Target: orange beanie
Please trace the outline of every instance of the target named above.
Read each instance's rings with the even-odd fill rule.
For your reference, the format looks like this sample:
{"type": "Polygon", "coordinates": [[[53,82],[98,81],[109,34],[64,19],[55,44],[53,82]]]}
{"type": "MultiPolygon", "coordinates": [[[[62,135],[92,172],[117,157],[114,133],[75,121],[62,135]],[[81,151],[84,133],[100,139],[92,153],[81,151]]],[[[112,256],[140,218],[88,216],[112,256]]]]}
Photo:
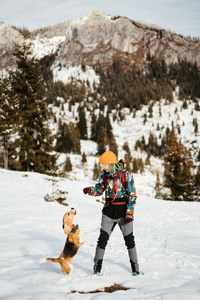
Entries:
{"type": "Polygon", "coordinates": [[[117,161],[116,155],[111,151],[107,151],[105,152],[100,156],[99,161],[100,164],[115,164],[117,161]]]}

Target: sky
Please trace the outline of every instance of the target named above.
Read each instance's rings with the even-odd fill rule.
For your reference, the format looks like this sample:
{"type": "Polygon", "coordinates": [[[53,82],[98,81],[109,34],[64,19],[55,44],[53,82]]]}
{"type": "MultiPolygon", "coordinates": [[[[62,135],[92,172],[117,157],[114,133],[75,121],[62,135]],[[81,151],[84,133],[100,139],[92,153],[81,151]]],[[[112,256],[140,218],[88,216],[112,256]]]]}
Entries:
{"type": "Polygon", "coordinates": [[[97,10],[110,15],[118,15],[130,18],[134,20],[156,25],[169,29],[185,36],[200,37],[200,0],[0,0],[0,22],[4,22],[8,25],[12,25],[23,28],[24,27],[30,30],[32,30],[51,25],[55,25],[84,15],[91,11],[97,10]]]}

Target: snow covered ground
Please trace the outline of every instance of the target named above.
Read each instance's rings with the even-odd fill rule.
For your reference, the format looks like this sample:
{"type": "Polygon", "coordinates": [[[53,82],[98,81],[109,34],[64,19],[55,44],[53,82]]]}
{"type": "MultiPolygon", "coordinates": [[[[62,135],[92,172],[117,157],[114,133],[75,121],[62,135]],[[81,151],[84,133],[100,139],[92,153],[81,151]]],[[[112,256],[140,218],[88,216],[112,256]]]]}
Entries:
{"type": "MultiPolygon", "coordinates": [[[[150,173],[146,172],[145,175],[135,174],[135,180],[138,197],[134,227],[141,272],[145,274],[137,277],[131,276],[127,252],[119,229],[115,228],[107,247],[105,257],[102,276],[98,277],[92,274],[92,270],[95,247],[84,244],[73,261],[73,272],[68,276],[62,273],[59,264],[48,263],[40,264],[40,259],[46,257],[57,257],[63,249],[65,238],[62,228],[62,216],[68,208],[73,207],[77,209],[76,223],[82,228],[94,228],[100,224],[102,205],[95,197],[91,197],[82,193],[82,188],[93,184],[90,172],[88,177],[80,164],[79,171],[79,176],[74,175],[74,180],[64,179],[59,180],[59,189],[68,192],[67,197],[68,207],[60,205],[56,202],[45,202],[43,198],[46,193],[51,193],[52,185],[50,178],[43,174],[8,171],[0,169],[0,249],[1,253],[0,268],[0,299],[21,300],[37,299],[41,300],[58,299],[82,300],[95,299],[120,299],[127,300],[138,299],[175,300],[179,299],[188,300],[196,300],[200,298],[200,203],[171,202],[155,199],[154,194],[155,181],[150,173]],[[130,289],[107,293],[88,293],[101,288],[117,283],[130,289]],[[70,293],[74,290],[78,292],[70,293]]],[[[88,235],[88,239],[95,244],[99,233],[95,232],[88,235]]],[[[87,164],[91,164],[92,156],[84,166],[87,171],[87,164]]]]}
{"type": "Polygon", "coordinates": [[[99,76],[97,75],[96,74],[93,68],[87,66],[86,71],[81,70],[81,66],[76,66],[69,68],[64,67],[60,68],[59,66],[57,67],[54,66],[53,71],[54,80],[56,81],[60,81],[59,80],[66,84],[71,82],[71,78],[76,78],[76,80],[85,81],[86,83],[87,79],[90,83],[91,88],[93,84],[94,83],[99,83],[99,76]]]}

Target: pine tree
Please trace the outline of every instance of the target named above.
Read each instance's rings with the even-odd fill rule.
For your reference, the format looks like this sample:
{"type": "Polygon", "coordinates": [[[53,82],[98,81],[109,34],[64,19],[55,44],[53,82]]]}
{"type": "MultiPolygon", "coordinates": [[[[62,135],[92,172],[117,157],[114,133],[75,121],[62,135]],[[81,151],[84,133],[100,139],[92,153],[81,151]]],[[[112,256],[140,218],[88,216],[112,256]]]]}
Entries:
{"type": "Polygon", "coordinates": [[[96,135],[97,137],[96,130],[96,118],[95,114],[92,114],[91,117],[91,140],[96,141],[96,135]]]}
{"type": "Polygon", "coordinates": [[[99,178],[101,171],[101,169],[97,163],[95,162],[93,170],[93,180],[97,180],[99,178]]]}
{"type": "Polygon", "coordinates": [[[0,146],[1,160],[0,164],[2,168],[8,169],[8,155],[9,155],[8,151],[9,145],[15,132],[14,130],[14,126],[15,122],[14,123],[15,114],[13,114],[12,104],[10,100],[11,100],[11,97],[9,87],[10,83],[8,78],[3,78],[5,79],[0,79],[0,146]]]}
{"type": "Polygon", "coordinates": [[[160,182],[160,178],[158,172],[156,175],[156,184],[155,188],[156,192],[158,192],[159,194],[160,189],[160,185],[161,187],[160,182]]]}
{"type": "Polygon", "coordinates": [[[184,101],[182,107],[185,109],[189,108],[188,107],[187,101],[184,99],[184,101]]]}
{"type": "Polygon", "coordinates": [[[55,148],[55,150],[61,153],[67,153],[71,152],[72,148],[72,139],[71,135],[69,131],[68,125],[66,123],[62,124],[60,119],[59,118],[58,131],[57,136],[57,140],[55,148]]]}
{"type": "Polygon", "coordinates": [[[14,123],[14,118],[15,114],[14,113],[14,109],[15,107],[11,101],[11,95],[9,87],[10,87],[10,82],[8,78],[3,78],[5,79],[0,79],[0,136],[2,141],[6,142],[10,140],[12,133],[14,133],[13,127],[14,123]]]}
{"type": "Polygon", "coordinates": [[[129,157],[129,161],[131,158],[131,154],[130,149],[128,143],[129,142],[125,142],[123,146],[123,150],[125,150],[127,155],[129,157]]]}
{"type": "Polygon", "coordinates": [[[117,157],[118,155],[118,147],[114,138],[113,136],[113,138],[109,143],[109,149],[113,152],[114,152],[117,157]]]}
{"type": "Polygon", "coordinates": [[[106,137],[108,140],[108,141],[113,139],[112,127],[110,121],[109,114],[107,114],[105,121],[106,121],[106,125],[105,123],[106,129],[106,137]]]}
{"type": "Polygon", "coordinates": [[[72,149],[73,153],[80,154],[81,154],[81,150],[80,137],[80,132],[77,126],[71,122],[69,124],[69,131],[73,140],[72,143],[72,149]]]}
{"type": "Polygon", "coordinates": [[[164,157],[164,168],[165,166],[164,175],[164,186],[169,188],[171,192],[171,196],[172,200],[187,200],[187,201],[191,200],[191,194],[193,183],[191,172],[192,163],[186,150],[184,146],[178,141],[174,130],[169,134],[167,148],[167,153],[164,157]]]}
{"type": "Polygon", "coordinates": [[[14,95],[11,89],[11,77],[7,78],[1,79],[0,86],[0,96],[1,94],[0,101],[0,139],[3,149],[4,154],[3,163],[4,168],[8,169],[12,169],[21,170],[21,166],[18,160],[18,155],[16,151],[17,144],[16,141],[16,136],[18,136],[19,122],[19,118],[20,116],[18,112],[19,110],[19,103],[18,99],[14,95]]]}
{"type": "Polygon", "coordinates": [[[79,130],[74,124],[70,122],[69,124],[63,123],[65,124],[59,124],[59,129],[58,129],[56,146],[55,147],[56,151],[60,152],[61,153],[68,153],[72,152],[78,154],[80,154],[80,134],[79,130]]]}
{"type": "Polygon", "coordinates": [[[147,156],[145,161],[145,165],[151,165],[150,159],[151,157],[151,153],[149,152],[148,151],[147,156]]]}
{"type": "Polygon", "coordinates": [[[138,173],[138,160],[135,158],[134,157],[132,166],[133,172],[134,173],[138,173]]]}
{"type": "Polygon", "coordinates": [[[197,171],[197,174],[195,174],[194,179],[193,192],[193,196],[195,201],[200,201],[200,165],[197,171]]]}
{"type": "Polygon", "coordinates": [[[102,126],[101,126],[98,132],[97,142],[98,146],[97,149],[98,147],[98,154],[101,155],[102,155],[103,151],[104,153],[106,149],[105,144],[105,136],[106,136],[105,132],[105,128],[102,126]]]}
{"type": "Polygon", "coordinates": [[[149,114],[149,117],[152,118],[153,118],[153,104],[152,102],[149,106],[148,110],[149,114]]]}
{"type": "Polygon", "coordinates": [[[193,121],[194,131],[196,135],[198,132],[198,123],[197,118],[194,118],[193,121]]]}
{"type": "Polygon", "coordinates": [[[106,136],[106,121],[103,115],[100,113],[97,120],[96,125],[96,131],[95,129],[96,133],[95,140],[98,144],[99,138],[100,140],[99,136],[102,136],[102,129],[103,127],[104,138],[103,136],[104,140],[104,144],[106,141],[105,142],[106,136]]]}
{"type": "Polygon", "coordinates": [[[87,158],[85,152],[83,152],[82,157],[82,163],[86,163],[87,162],[87,158]]]}
{"type": "Polygon", "coordinates": [[[38,61],[32,57],[31,46],[25,43],[16,47],[14,54],[17,66],[16,71],[10,73],[10,87],[9,91],[10,95],[9,100],[11,104],[11,109],[10,116],[12,127],[15,133],[15,138],[9,150],[12,154],[12,159],[9,159],[9,168],[27,171],[32,170],[38,172],[47,173],[56,168],[56,156],[51,153],[53,149],[53,137],[48,126],[48,121],[52,115],[50,109],[45,102],[46,96],[45,86],[40,67],[38,61]]]}
{"type": "Polygon", "coordinates": [[[144,117],[143,124],[145,125],[147,121],[147,114],[145,112],[144,117]]]}
{"type": "Polygon", "coordinates": [[[144,164],[142,158],[139,159],[139,165],[138,163],[140,172],[141,173],[145,172],[144,171],[144,164]]]}
{"type": "Polygon", "coordinates": [[[64,172],[68,172],[72,171],[72,166],[71,162],[70,157],[67,157],[65,163],[64,168],[64,172]]]}
{"type": "Polygon", "coordinates": [[[79,113],[79,118],[78,127],[80,132],[80,136],[82,140],[83,139],[86,140],[87,138],[87,124],[85,114],[85,110],[84,112],[83,108],[80,108],[79,113]]]}

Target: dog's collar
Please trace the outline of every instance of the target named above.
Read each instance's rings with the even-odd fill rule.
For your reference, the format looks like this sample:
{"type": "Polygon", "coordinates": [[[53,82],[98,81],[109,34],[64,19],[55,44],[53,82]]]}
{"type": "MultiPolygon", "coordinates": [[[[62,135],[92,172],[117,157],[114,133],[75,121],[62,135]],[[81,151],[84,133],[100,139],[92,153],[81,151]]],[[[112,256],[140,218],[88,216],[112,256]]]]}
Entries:
{"type": "Polygon", "coordinates": [[[79,228],[78,223],[71,231],[70,233],[75,233],[79,228]]]}

